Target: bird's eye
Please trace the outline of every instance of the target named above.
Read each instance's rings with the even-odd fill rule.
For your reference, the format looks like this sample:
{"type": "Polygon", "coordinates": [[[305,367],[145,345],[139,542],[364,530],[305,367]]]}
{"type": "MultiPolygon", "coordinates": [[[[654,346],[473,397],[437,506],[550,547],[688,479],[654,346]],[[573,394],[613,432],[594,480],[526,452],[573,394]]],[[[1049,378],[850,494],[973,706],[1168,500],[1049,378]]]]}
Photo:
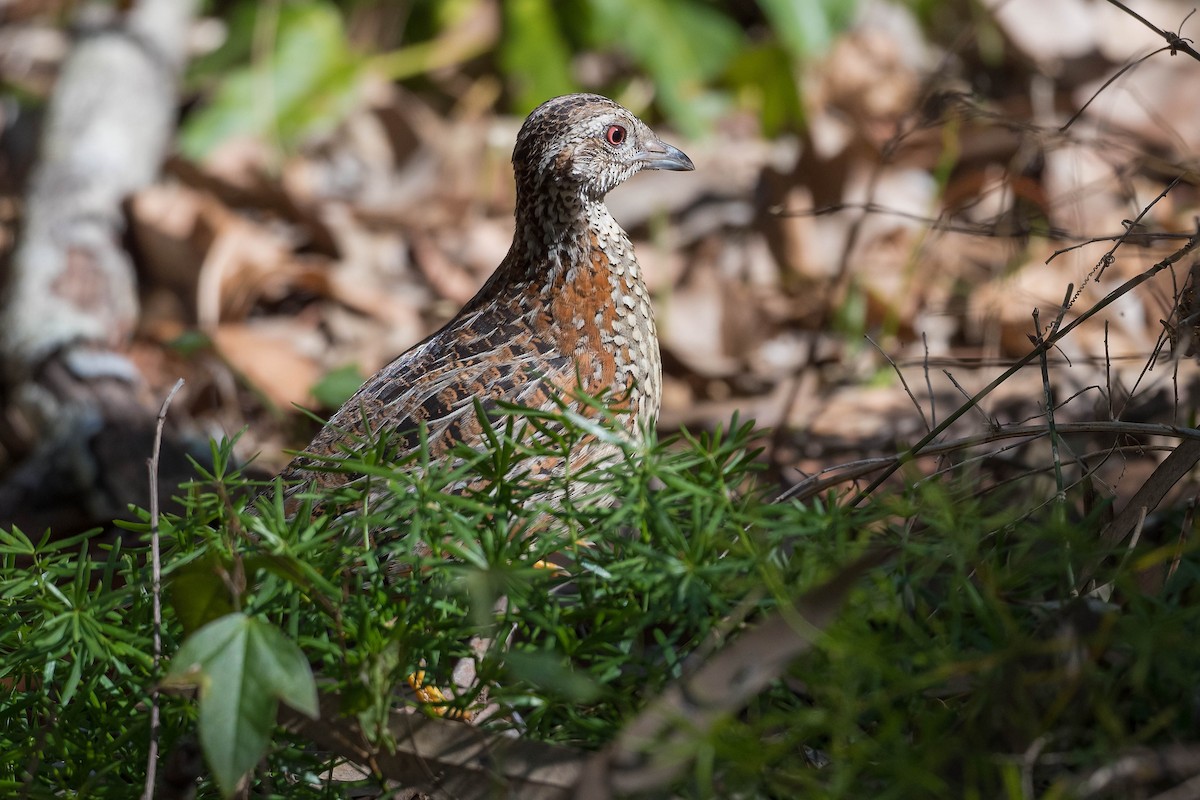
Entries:
{"type": "Polygon", "coordinates": [[[627,133],[625,128],[619,125],[609,125],[605,135],[605,139],[608,144],[614,146],[620,146],[626,139],[627,133]]]}

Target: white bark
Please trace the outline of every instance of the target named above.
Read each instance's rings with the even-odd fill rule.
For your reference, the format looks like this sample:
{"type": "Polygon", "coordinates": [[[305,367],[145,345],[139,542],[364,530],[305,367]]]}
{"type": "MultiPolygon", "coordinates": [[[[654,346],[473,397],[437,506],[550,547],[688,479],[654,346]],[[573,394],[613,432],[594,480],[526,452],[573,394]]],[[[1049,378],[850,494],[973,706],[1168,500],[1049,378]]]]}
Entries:
{"type": "MultiPolygon", "coordinates": [[[[137,0],[127,12],[117,11],[111,3],[85,8],[80,33],[56,83],[41,138],[40,157],[31,175],[22,225],[7,271],[7,283],[0,301],[0,379],[6,404],[0,415],[0,431],[7,457],[19,462],[0,481],[0,526],[19,524],[30,531],[51,528],[64,533],[109,522],[133,502],[144,505],[148,488],[142,479],[153,421],[139,372],[123,353],[139,314],[133,265],[122,246],[124,199],[156,177],[175,126],[177,87],[194,0],[137,0]]],[[[166,497],[182,476],[161,475],[166,497]]],[[[182,461],[178,446],[168,437],[165,455],[182,461]]]]}
{"type": "Polygon", "coordinates": [[[127,340],[138,313],[133,267],[121,246],[123,199],[155,178],[174,130],[178,77],[185,57],[185,38],[194,0],[142,0],[107,24],[85,30],[66,62],[49,105],[39,161],[32,176],[21,232],[10,264],[9,280],[0,309],[0,349],[10,383],[25,380],[46,357],[77,342],[117,349],[127,340]]]}

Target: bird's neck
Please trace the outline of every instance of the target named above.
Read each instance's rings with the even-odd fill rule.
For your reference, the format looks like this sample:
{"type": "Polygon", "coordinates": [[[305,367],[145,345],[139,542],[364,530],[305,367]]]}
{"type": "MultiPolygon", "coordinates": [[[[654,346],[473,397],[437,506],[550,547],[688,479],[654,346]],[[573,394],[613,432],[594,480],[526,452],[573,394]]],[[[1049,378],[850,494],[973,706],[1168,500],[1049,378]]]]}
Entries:
{"type": "Polygon", "coordinates": [[[507,264],[519,274],[512,276],[522,283],[534,282],[549,288],[562,283],[569,273],[580,268],[589,269],[594,265],[593,251],[597,248],[632,254],[632,248],[625,233],[612,216],[602,198],[592,198],[582,194],[570,195],[542,193],[534,197],[518,199],[513,246],[507,264]]]}
{"type": "Polygon", "coordinates": [[[606,391],[636,415],[641,425],[656,417],[661,397],[661,361],[649,294],[629,240],[601,200],[581,196],[569,202],[550,202],[545,195],[528,199],[519,196],[514,240],[505,260],[462,312],[465,316],[495,308],[517,309],[537,340],[550,345],[554,353],[575,359],[582,390],[594,396],[606,391]]]}

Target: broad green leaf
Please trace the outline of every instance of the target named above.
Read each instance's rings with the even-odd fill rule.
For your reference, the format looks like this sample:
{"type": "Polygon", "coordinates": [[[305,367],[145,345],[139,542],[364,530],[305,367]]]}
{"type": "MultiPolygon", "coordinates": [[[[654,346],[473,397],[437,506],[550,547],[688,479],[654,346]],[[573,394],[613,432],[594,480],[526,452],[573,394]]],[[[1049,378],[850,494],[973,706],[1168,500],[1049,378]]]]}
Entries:
{"type": "Polygon", "coordinates": [[[187,639],[174,658],[163,685],[199,687],[199,738],[209,765],[225,797],[232,796],[243,776],[254,767],[266,752],[280,700],[315,719],[318,715],[316,689],[310,666],[299,647],[271,624],[236,612],[208,624],[187,639]]]}
{"type": "Polygon", "coordinates": [[[353,105],[364,60],[348,49],[340,14],[332,4],[325,2],[290,3],[279,9],[273,51],[260,62],[230,72],[219,85],[211,101],[186,121],[179,141],[182,152],[190,158],[200,159],[224,140],[239,135],[258,137],[286,148],[296,146],[303,138],[332,129],[353,105]]]}
{"type": "Polygon", "coordinates": [[[310,393],[322,406],[329,408],[336,408],[349,399],[364,381],[365,377],[357,364],[348,364],[328,372],[311,388],[310,393]]]}
{"type": "Polygon", "coordinates": [[[774,43],[746,49],[731,64],[728,74],[729,80],[736,86],[744,99],[757,106],[764,135],[773,136],[782,131],[799,125],[803,120],[803,107],[800,100],[799,83],[796,79],[795,67],[788,55],[780,45],[774,43]]]}
{"type": "Polygon", "coordinates": [[[255,36],[258,31],[260,9],[257,0],[241,0],[225,17],[226,36],[220,47],[213,51],[190,60],[187,66],[189,83],[202,87],[206,82],[218,78],[239,67],[251,57],[255,44],[255,36]]]}
{"type": "Polygon", "coordinates": [[[506,664],[509,671],[513,676],[559,696],[571,702],[586,703],[595,700],[601,693],[599,685],[586,675],[572,668],[569,660],[550,652],[535,652],[514,650],[507,655],[506,664]]]}
{"type": "Polygon", "coordinates": [[[760,6],[770,22],[772,29],[793,58],[799,60],[807,58],[826,48],[837,33],[847,25],[852,17],[858,0],[758,0],[760,6]]]}
{"type": "Polygon", "coordinates": [[[204,557],[191,562],[174,572],[170,577],[167,586],[172,606],[185,631],[190,633],[235,610],[227,586],[217,571],[224,568],[218,556],[210,552],[204,557]]]}
{"type": "Polygon", "coordinates": [[[528,112],[548,98],[571,92],[575,87],[571,77],[570,51],[555,18],[554,4],[548,0],[508,0],[504,5],[505,34],[501,42],[500,62],[515,89],[515,105],[521,113],[528,112]]]}
{"type": "Polygon", "coordinates": [[[744,35],[731,19],[715,9],[682,0],[591,0],[599,34],[605,44],[614,45],[625,51],[651,75],[658,93],[658,99],[667,114],[689,135],[698,135],[706,127],[709,95],[704,90],[705,82],[722,71],[741,45],[744,35]]]}

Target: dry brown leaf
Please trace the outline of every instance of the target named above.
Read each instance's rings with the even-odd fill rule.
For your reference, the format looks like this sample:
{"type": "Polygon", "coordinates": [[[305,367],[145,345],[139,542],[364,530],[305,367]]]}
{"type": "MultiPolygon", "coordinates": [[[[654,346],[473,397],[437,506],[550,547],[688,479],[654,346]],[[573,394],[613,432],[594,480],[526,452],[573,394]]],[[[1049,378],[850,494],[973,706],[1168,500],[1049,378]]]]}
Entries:
{"type": "Polygon", "coordinates": [[[801,415],[816,412],[808,421],[807,429],[812,435],[847,441],[865,441],[888,442],[909,440],[924,433],[920,415],[901,385],[897,384],[873,388],[849,387],[837,389],[817,409],[797,410],[801,415]]]}
{"type": "Polygon", "coordinates": [[[211,333],[213,343],[220,355],[253,386],[267,396],[276,406],[286,409],[311,402],[310,390],[320,378],[320,371],[316,362],[298,352],[296,341],[302,337],[301,325],[294,321],[285,320],[272,323],[222,324],[211,333]]]}
{"type": "Polygon", "coordinates": [[[202,218],[207,209],[203,195],[195,190],[177,183],[151,185],[135,194],[129,204],[130,231],[137,244],[144,280],[153,285],[162,284],[194,303],[196,282],[207,243],[201,234],[202,218]]]}
{"type": "Polygon", "coordinates": [[[214,200],[206,218],[212,226],[213,240],[205,256],[198,279],[197,296],[197,318],[201,328],[210,329],[225,320],[241,321],[263,299],[277,301],[298,285],[304,285],[309,291],[323,287],[319,279],[315,284],[312,263],[303,264],[297,261],[293,253],[293,242],[278,230],[259,224],[220,208],[214,200]]]}
{"type": "Polygon", "coordinates": [[[480,286],[480,281],[446,256],[439,248],[432,238],[424,235],[415,235],[411,242],[415,263],[439,297],[449,300],[457,306],[462,306],[473,297],[480,286]]]}
{"type": "Polygon", "coordinates": [[[265,177],[276,160],[273,149],[267,144],[251,136],[234,136],[221,141],[204,160],[203,168],[206,178],[220,183],[242,195],[242,200],[259,207],[270,205],[275,193],[274,188],[268,188],[273,182],[265,177]]]}
{"type": "Polygon", "coordinates": [[[1038,61],[1043,70],[1052,73],[1057,70],[1062,60],[1084,56],[1096,47],[1098,8],[1086,0],[1058,0],[1049,3],[1042,0],[1007,0],[992,6],[991,11],[1000,27],[1025,56],[1038,61]]]}
{"type": "Polygon", "coordinates": [[[739,359],[728,351],[722,332],[728,299],[726,288],[709,262],[692,267],[688,281],[673,290],[659,315],[659,335],[663,345],[670,348],[691,370],[704,377],[727,376],[737,371],[739,359]]]}

